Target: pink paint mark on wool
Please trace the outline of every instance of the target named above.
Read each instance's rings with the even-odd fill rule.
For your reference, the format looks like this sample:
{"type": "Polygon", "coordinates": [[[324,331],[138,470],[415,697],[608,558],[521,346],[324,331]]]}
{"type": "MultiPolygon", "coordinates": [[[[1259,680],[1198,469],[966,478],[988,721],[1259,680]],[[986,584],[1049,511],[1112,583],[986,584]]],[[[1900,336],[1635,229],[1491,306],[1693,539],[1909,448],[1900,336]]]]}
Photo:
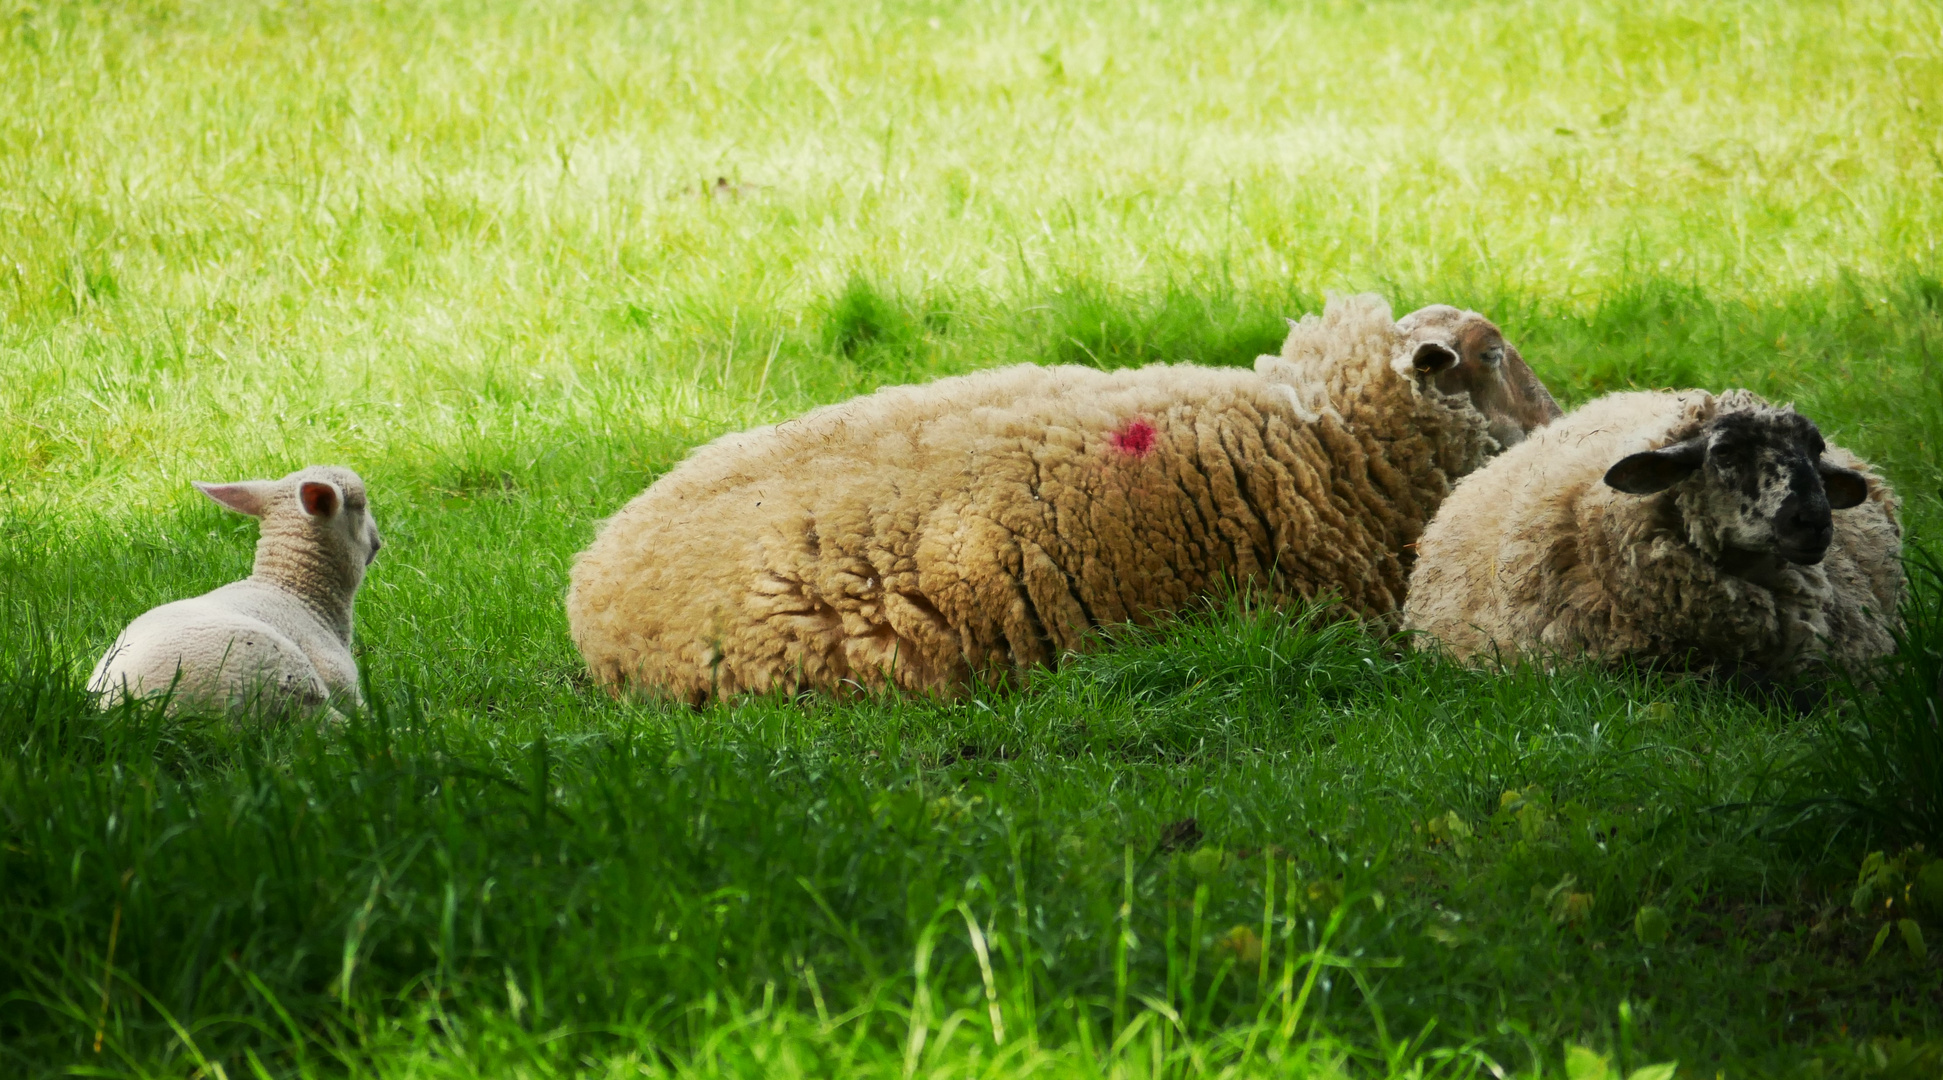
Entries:
{"type": "Polygon", "coordinates": [[[1108,443],[1113,449],[1130,457],[1143,458],[1153,451],[1157,437],[1157,432],[1153,425],[1145,419],[1135,419],[1126,425],[1123,430],[1109,434],[1108,443]]]}

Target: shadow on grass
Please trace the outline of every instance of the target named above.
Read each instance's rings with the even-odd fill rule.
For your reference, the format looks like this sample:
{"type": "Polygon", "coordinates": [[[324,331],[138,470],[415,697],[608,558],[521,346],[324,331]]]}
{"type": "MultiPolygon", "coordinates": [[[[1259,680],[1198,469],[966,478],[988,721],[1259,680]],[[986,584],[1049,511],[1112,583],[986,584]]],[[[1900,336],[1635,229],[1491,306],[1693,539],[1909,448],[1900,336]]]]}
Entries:
{"type": "Polygon", "coordinates": [[[1843,847],[1925,845],[1932,851],[1943,850],[1943,562],[1933,549],[1913,548],[1905,559],[1910,582],[1894,653],[1874,669],[1855,674],[1845,706],[1824,716],[1817,728],[1814,745],[1797,766],[1796,795],[1780,812],[1794,818],[1788,830],[1817,838],[1847,835],[1843,847]]]}
{"type": "Polygon", "coordinates": [[[1078,364],[1105,369],[1135,367],[1157,362],[1250,367],[1260,354],[1277,354],[1288,331],[1286,319],[1321,308],[1319,303],[1306,298],[1278,298],[1274,304],[1242,294],[1224,280],[1196,283],[1170,282],[1146,294],[1135,294],[1077,277],[1053,286],[1025,314],[1024,326],[1034,338],[1043,342],[1047,362],[1078,364]]]}
{"type": "MultiPolygon", "coordinates": [[[[175,723],[156,713],[95,714],[60,656],[17,656],[0,676],[0,810],[9,826],[0,861],[0,1044],[22,1076],[91,1061],[95,1033],[132,1063],[199,1057],[244,1074],[248,1050],[289,1071],[364,1060],[396,1041],[492,1056],[491,1041],[526,1031],[561,1053],[689,1062],[758,1014],[774,1035],[855,1028],[802,1050],[902,1063],[918,1024],[932,1043],[998,1048],[997,1028],[1058,1054],[1120,1055],[1162,1031],[1161,1058],[1269,1066],[1302,1051],[1291,1031],[1372,1068],[1395,1054],[1440,1056],[1457,1069],[1549,1058],[1569,1039],[1611,1045],[1608,1018],[1651,950],[1627,936],[1635,905],[1652,899],[1683,926],[1709,903],[1815,870],[1710,811],[1799,747],[1787,724],[1692,680],[1623,680],[1588,671],[1476,673],[1403,653],[1350,625],[1232,602],[1159,629],[1129,632],[1026,689],[951,702],[747,700],[697,713],[567,697],[542,711],[478,717],[374,678],[373,707],[334,727],[175,723]],[[1506,791],[1541,811],[1506,817],[1506,791]],[[1580,898],[1554,918],[1554,894],[1580,898]]],[[[1654,986],[1667,1008],[1752,1016],[1711,1053],[1772,1052],[1780,1033],[1749,1008],[1746,966],[1732,950],[1689,944],[1654,986]]],[[[1669,1023],[1641,1035],[1637,1053],[1705,1059],[1697,1032],[1669,1023]]],[[[1888,1022],[1861,1003],[1850,1019],[1888,1022]]]]}

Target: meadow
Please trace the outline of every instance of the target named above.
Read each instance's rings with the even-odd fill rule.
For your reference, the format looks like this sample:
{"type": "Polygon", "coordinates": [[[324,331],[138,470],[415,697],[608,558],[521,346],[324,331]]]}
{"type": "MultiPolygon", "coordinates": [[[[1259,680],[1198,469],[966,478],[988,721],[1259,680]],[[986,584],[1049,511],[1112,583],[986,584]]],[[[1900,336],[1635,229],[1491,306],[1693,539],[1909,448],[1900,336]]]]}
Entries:
{"type": "Polygon", "coordinates": [[[1943,539],[1943,14],[1931,3],[1271,3],[1264,0],[723,3],[12,2],[0,5],[0,1075],[157,1077],[1562,1075],[1931,1076],[1943,1069],[1943,931],[1853,895],[1943,847],[1943,580],[1932,552],[1943,539]],[[1908,639],[1887,669],[1807,716],[1708,679],[1590,668],[1467,672],[1356,627],[1234,598],[1162,628],[1120,631],[1027,687],[981,687],[962,701],[741,699],[696,710],[613,700],[589,686],[561,612],[568,565],[601,520],[703,441],[880,387],[1015,362],[1248,364],[1333,291],[1488,313],[1567,407],[1621,387],[1740,386],[1795,404],[1897,486],[1914,557],[1908,639]],[[361,472],[387,543],[359,597],[358,646],[373,705],[341,726],[275,725],[91,708],[83,675],[128,618],[247,574],[256,529],[189,488],[324,462],[361,472]]]}

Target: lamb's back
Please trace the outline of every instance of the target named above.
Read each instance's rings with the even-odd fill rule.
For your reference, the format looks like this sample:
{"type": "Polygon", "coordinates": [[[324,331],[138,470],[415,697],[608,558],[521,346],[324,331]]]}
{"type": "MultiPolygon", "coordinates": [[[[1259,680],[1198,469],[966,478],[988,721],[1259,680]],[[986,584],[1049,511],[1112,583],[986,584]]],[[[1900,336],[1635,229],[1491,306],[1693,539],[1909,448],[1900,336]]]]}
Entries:
{"type": "Polygon", "coordinates": [[[90,675],[89,688],[117,700],[125,688],[140,697],[173,689],[176,701],[221,706],[245,700],[258,692],[304,706],[323,702],[333,690],[303,647],[271,621],[250,610],[253,605],[234,603],[240,591],[246,599],[262,599],[236,587],[247,583],[239,582],[205,595],[161,605],[139,616],[121,633],[90,675]]]}
{"type": "Polygon", "coordinates": [[[253,579],[245,579],[220,587],[201,598],[268,625],[296,646],[310,662],[329,693],[357,697],[359,689],[356,661],[350,650],[325,621],[296,595],[273,584],[253,579]]]}

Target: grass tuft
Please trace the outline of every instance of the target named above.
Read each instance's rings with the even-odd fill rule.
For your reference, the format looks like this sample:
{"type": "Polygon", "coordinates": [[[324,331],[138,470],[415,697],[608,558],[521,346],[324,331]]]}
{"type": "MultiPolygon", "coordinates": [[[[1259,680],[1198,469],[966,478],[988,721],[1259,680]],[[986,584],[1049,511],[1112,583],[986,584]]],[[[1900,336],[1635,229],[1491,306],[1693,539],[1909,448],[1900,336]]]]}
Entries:
{"type": "Polygon", "coordinates": [[[1808,811],[1826,820],[1824,828],[1859,831],[1864,845],[1923,845],[1934,851],[1943,850],[1943,563],[1932,549],[1918,547],[1906,557],[1910,589],[1903,606],[1896,651],[1877,668],[1861,674],[1864,687],[1853,689],[1849,707],[1824,719],[1816,743],[1802,764],[1800,786],[1809,796],[1808,811]]]}
{"type": "Polygon", "coordinates": [[[1193,363],[1214,366],[1249,366],[1262,354],[1277,354],[1288,331],[1286,319],[1320,308],[1319,304],[1301,299],[1284,300],[1281,310],[1239,297],[1231,286],[1210,288],[1170,282],[1147,296],[1126,295],[1125,291],[1076,278],[1054,289],[1040,304],[1050,345],[1045,354],[1056,361],[1108,369],[1140,366],[1154,362],[1193,363]]]}
{"type": "Polygon", "coordinates": [[[830,353],[870,366],[909,359],[930,330],[942,332],[948,325],[948,315],[917,309],[886,293],[862,275],[853,275],[839,294],[829,302],[822,317],[822,343],[830,353]]]}

